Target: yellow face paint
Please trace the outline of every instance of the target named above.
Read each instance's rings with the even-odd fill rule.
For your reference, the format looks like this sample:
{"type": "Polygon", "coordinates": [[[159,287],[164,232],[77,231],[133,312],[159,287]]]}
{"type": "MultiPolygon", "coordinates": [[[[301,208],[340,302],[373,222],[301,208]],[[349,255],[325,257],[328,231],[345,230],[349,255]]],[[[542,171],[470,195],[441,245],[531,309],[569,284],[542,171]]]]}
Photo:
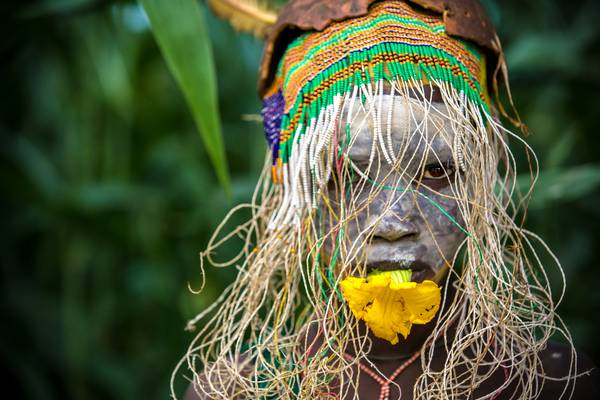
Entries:
{"type": "Polygon", "coordinates": [[[340,283],[342,293],[355,317],[364,321],[376,337],[387,340],[392,344],[398,343],[398,332],[405,338],[409,335],[412,324],[425,324],[431,321],[438,311],[441,299],[440,289],[435,282],[426,280],[421,283],[411,282],[412,270],[394,270],[396,271],[372,272],[365,278],[361,278],[349,276],[340,283]]]}

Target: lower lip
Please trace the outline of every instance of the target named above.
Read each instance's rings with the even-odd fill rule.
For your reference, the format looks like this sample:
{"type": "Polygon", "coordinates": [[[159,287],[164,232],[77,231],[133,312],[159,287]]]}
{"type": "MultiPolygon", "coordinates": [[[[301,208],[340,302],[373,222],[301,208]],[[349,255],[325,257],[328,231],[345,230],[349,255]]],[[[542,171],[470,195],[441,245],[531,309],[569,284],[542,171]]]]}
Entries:
{"type": "MultiPolygon", "coordinates": [[[[415,282],[420,283],[427,279],[432,277],[433,275],[431,274],[429,270],[424,269],[421,269],[417,270],[412,270],[411,279],[412,282],[415,282]]],[[[382,269],[384,268],[380,269],[383,271],[390,271],[393,269],[382,269]]],[[[396,268],[392,270],[404,269],[408,269],[406,268],[396,268]]],[[[368,271],[369,273],[373,271],[368,271]]]]}
{"type": "Polygon", "coordinates": [[[426,271],[422,270],[417,270],[419,271],[413,271],[411,277],[411,281],[414,282],[420,283],[425,279],[427,275],[426,271]]]}

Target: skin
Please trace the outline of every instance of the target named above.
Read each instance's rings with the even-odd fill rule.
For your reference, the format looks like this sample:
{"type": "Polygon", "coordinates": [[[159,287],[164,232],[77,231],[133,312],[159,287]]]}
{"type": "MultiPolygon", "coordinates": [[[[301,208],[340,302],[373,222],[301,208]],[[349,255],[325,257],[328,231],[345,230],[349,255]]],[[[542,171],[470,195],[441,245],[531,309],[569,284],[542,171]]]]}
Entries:
{"type": "MultiPolygon", "coordinates": [[[[411,99],[412,106],[396,97],[384,96],[381,103],[383,111],[392,108],[394,118],[391,125],[390,135],[397,162],[389,165],[382,155],[371,156],[374,145],[374,132],[372,119],[360,105],[355,105],[353,112],[356,121],[366,121],[353,124],[349,140],[341,137],[339,142],[348,141],[348,156],[355,169],[352,196],[359,208],[358,214],[346,226],[346,239],[349,245],[354,241],[356,251],[345,261],[354,264],[365,264],[367,274],[375,269],[382,270],[411,269],[413,273],[412,280],[418,282],[428,279],[440,279],[465,237],[460,228],[437,208],[436,204],[460,223],[461,219],[452,186],[457,174],[453,157],[454,132],[448,119],[442,116],[447,113],[444,103],[433,103],[429,118],[425,118],[425,111],[411,99]],[[372,181],[394,188],[373,191],[374,187],[372,181]],[[371,237],[360,231],[372,231],[371,237]],[[413,191],[405,194],[404,187],[413,191]],[[420,130],[414,128],[422,123],[420,130]]],[[[340,198],[339,189],[334,185],[329,185],[329,199],[340,198]]],[[[330,241],[324,248],[326,259],[330,258],[333,247],[330,241]]],[[[385,138],[387,134],[386,122],[381,122],[381,128],[385,138]]],[[[339,202],[334,202],[335,215],[340,212],[339,202]]],[[[375,152],[380,148],[376,141],[375,152]]]]}
{"type": "MultiPolygon", "coordinates": [[[[413,282],[431,278],[443,284],[448,277],[447,269],[465,237],[462,231],[419,193],[427,196],[441,207],[458,222],[462,222],[457,202],[452,199],[453,184],[461,175],[454,166],[452,146],[454,133],[448,120],[442,117],[446,108],[434,91],[425,95],[438,101],[431,107],[439,114],[428,122],[427,133],[414,135],[416,123],[423,122],[424,114],[413,108],[413,123],[408,123],[410,113],[406,102],[386,97],[383,101],[384,111],[393,104],[392,143],[400,160],[396,167],[390,165],[381,158],[369,167],[373,138],[372,118],[366,125],[354,124],[350,134],[349,158],[363,175],[368,175],[371,180],[395,187],[411,188],[415,191],[404,195],[396,190],[381,190],[372,198],[372,184],[366,184],[363,178],[353,180],[352,198],[360,205],[365,205],[347,225],[345,240],[352,240],[368,227],[373,227],[370,240],[357,242],[362,244],[346,261],[365,274],[376,268],[380,270],[413,269],[413,282]],[[407,149],[403,156],[401,149],[407,149]]],[[[373,344],[367,357],[381,372],[388,376],[423,346],[435,324],[435,320],[425,325],[414,325],[410,335],[395,345],[373,336],[363,323],[359,321],[359,329],[370,336],[373,344]]],[[[540,355],[545,373],[553,378],[569,375],[570,348],[551,341],[540,355]]],[[[573,398],[579,400],[600,398],[597,386],[598,370],[587,357],[577,354],[578,372],[589,371],[587,375],[578,378],[573,398]]],[[[413,385],[422,372],[419,361],[411,364],[394,382],[399,386],[391,385],[390,399],[413,399],[413,385]]],[[[359,398],[364,399],[377,399],[381,388],[369,375],[355,371],[359,376],[359,398]]],[[[303,342],[308,354],[312,356],[322,341],[317,328],[313,323],[305,333],[303,342]]],[[[558,399],[565,386],[565,381],[546,381],[539,399],[558,399]]],[[[489,393],[504,382],[504,371],[498,371],[474,392],[476,397],[489,393]]],[[[441,369],[447,355],[442,347],[434,348],[433,369],[441,369]]],[[[329,199],[339,198],[339,189],[334,182],[329,184],[329,199]]],[[[515,395],[514,389],[508,388],[495,399],[508,399],[515,395]]],[[[188,400],[200,399],[191,385],[184,397],[188,400]]],[[[334,247],[330,238],[323,250],[326,260],[334,247]]],[[[332,200],[334,212],[339,213],[340,202],[332,200]]],[[[324,232],[330,228],[328,218],[323,218],[324,232]]],[[[454,294],[451,289],[443,301],[450,302],[454,294]]],[[[364,118],[364,112],[357,107],[358,119],[364,118]]],[[[354,349],[346,348],[345,353],[354,354],[354,349]]],[[[339,391],[334,381],[330,390],[339,391]]],[[[384,121],[381,128],[385,135],[387,128],[384,121]]]]}

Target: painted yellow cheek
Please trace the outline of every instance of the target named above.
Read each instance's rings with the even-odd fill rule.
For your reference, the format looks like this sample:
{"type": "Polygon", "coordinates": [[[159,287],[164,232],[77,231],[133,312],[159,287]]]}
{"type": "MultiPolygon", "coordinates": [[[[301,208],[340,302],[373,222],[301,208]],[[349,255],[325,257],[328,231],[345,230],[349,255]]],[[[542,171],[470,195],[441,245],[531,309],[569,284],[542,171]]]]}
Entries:
{"type": "Polygon", "coordinates": [[[405,338],[409,335],[413,324],[426,324],[434,318],[439,308],[441,297],[440,289],[436,283],[427,280],[421,283],[410,282],[410,271],[389,271],[372,273],[367,278],[347,277],[340,284],[343,295],[355,317],[364,321],[376,337],[387,340],[392,344],[398,343],[398,333],[405,338]]]}

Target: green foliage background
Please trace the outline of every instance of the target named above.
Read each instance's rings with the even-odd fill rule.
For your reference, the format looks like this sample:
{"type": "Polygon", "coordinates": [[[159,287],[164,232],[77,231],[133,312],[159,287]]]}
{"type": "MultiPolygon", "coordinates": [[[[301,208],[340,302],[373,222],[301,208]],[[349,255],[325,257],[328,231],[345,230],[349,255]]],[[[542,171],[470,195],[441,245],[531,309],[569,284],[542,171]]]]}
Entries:
{"type": "MultiPolygon", "coordinates": [[[[236,34],[226,23],[213,17],[200,2],[213,48],[223,135],[233,191],[229,198],[220,187],[191,113],[149,29],[147,18],[137,3],[129,1],[58,0],[0,4],[1,57],[0,102],[1,168],[0,308],[2,315],[0,358],[5,380],[21,399],[167,399],[170,373],[193,336],[183,331],[185,321],[212,301],[232,278],[231,271],[210,269],[205,292],[193,296],[186,287],[200,284],[198,255],[211,233],[230,207],[249,198],[265,154],[261,126],[241,116],[260,112],[260,104],[254,92],[262,42],[247,35],[236,34]]],[[[485,5],[495,21],[507,53],[515,103],[533,133],[528,139],[540,158],[543,173],[526,225],[544,238],[561,259],[567,275],[567,295],[559,310],[573,333],[577,346],[599,362],[600,271],[595,253],[600,247],[600,234],[598,230],[600,169],[597,141],[600,102],[600,7],[595,1],[573,0],[568,6],[556,1],[486,0],[485,5]]],[[[186,383],[182,377],[177,384],[182,389],[186,383]]],[[[187,51],[195,52],[191,42],[187,51]]]]}

